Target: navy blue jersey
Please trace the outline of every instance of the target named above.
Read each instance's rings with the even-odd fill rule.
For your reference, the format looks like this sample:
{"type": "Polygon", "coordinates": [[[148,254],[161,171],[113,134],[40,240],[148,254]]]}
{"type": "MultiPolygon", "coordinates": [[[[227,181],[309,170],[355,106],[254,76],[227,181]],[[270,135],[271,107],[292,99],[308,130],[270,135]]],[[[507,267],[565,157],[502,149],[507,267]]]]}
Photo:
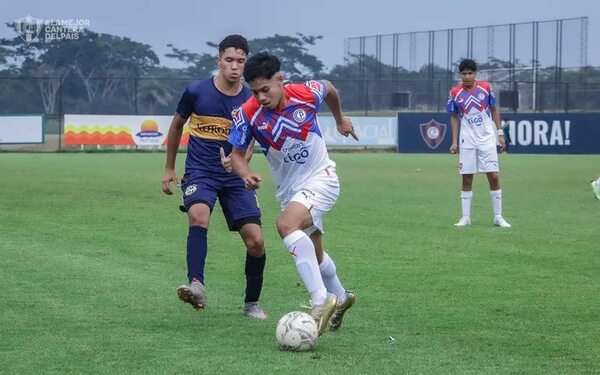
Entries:
{"type": "Polygon", "coordinates": [[[207,79],[194,82],[187,86],[178,104],[177,113],[184,118],[189,118],[188,128],[190,134],[185,168],[185,172],[201,171],[225,175],[229,174],[222,168],[219,148],[224,148],[226,155],[231,152],[232,147],[228,140],[232,124],[232,111],[242,105],[252,94],[249,88],[245,87],[235,96],[228,96],[217,90],[212,77],[207,79]]]}

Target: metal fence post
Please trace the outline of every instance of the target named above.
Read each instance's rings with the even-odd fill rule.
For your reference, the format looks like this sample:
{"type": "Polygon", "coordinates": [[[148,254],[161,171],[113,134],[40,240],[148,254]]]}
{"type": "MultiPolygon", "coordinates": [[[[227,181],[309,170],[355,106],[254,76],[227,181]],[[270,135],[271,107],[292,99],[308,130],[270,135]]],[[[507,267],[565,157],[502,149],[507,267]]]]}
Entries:
{"type": "Polygon", "coordinates": [[[134,77],[134,109],[135,115],[138,115],[138,77],[134,77]]]}
{"type": "Polygon", "coordinates": [[[368,104],[369,86],[369,81],[367,80],[365,80],[365,88],[364,95],[365,103],[364,101],[365,109],[365,116],[368,116],[368,104]]]}
{"type": "Polygon", "coordinates": [[[437,83],[437,112],[440,112],[440,108],[441,100],[444,99],[440,97],[441,87],[441,81],[438,80],[437,83]]]}
{"type": "Polygon", "coordinates": [[[62,152],[62,135],[64,131],[64,119],[62,105],[63,79],[62,81],[59,77],[59,106],[58,115],[59,119],[58,140],[58,150],[62,152]]]}
{"type": "Polygon", "coordinates": [[[566,84],[565,82],[565,113],[568,113],[569,111],[569,85],[571,85],[567,82],[566,84]]]}

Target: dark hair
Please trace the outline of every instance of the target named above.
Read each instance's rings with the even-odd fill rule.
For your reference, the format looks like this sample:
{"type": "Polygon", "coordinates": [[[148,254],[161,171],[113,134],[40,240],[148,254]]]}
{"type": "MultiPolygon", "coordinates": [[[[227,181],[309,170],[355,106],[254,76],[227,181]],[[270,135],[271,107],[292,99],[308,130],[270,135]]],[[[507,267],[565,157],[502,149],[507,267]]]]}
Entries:
{"type": "Polygon", "coordinates": [[[470,59],[466,59],[462,60],[458,68],[460,73],[466,70],[478,71],[477,70],[477,66],[474,60],[470,59]]]}
{"type": "Polygon", "coordinates": [[[249,49],[248,42],[243,36],[237,34],[233,34],[226,37],[219,43],[219,54],[223,53],[227,48],[241,49],[247,54],[249,53],[249,49]]]}
{"type": "Polygon", "coordinates": [[[267,52],[262,52],[251,56],[246,62],[243,75],[245,80],[249,83],[258,78],[262,78],[271,79],[275,73],[280,71],[281,64],[278,58],[274,55],[270,54],[267,52]]]}

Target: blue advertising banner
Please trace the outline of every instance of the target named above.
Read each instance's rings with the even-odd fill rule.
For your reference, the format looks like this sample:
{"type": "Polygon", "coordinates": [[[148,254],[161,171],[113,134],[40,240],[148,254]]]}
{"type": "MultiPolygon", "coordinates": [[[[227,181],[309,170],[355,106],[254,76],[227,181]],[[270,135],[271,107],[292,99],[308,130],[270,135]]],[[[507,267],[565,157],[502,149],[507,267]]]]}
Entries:
{"type": "MultiPolygon", "coordinates": [[[[540,113],[518,114],[510,113],[501,115],[504,130],[509,146],[509,152],[514,153],[580,154],[600,154],[600,113],[575,114],[563,113],[540,113]]],[[[446,113],[398,113],[398,151],[405,153],[447,153],[451,145],[451,139],[450,116],[446,113]]]]}

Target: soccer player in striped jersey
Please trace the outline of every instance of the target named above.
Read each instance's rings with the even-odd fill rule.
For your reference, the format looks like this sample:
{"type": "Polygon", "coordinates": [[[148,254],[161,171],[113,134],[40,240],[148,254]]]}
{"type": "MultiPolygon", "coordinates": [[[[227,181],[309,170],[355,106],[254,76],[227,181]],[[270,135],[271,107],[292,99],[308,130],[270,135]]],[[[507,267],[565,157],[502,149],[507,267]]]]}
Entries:
{"type": "Polygon", "coordinates": [[[591,185],[593,193],[596,198],[600,200],[600,177],[599,177],[595,180],[591,181],[591,185]]]}
{"type": "Polygon", "coordinates": [[[277,230],[294,261],[298,272],[311,296],[312,316],[317,323],[320,336],[327,328],[335,330],[340,327],[344,314],[356,301],[355,293],[345,290],[337,275],[335,263],[322,247],[323,217],[333,206],[338,198],[340,187],[335,164],[329,157],[317,118],[317,113],[322,103],[326,103],[335,119],[338,131],[345,136],[351,135],[358,141],[351,120],[343,115],[337,91],[329,81],[308,81],[302,84],[285,85],[280,69],[280,61],[276,56],[263,52],[250,57],[245,67],[244,76],[254,95],[234,115],[234,125],[228,139],[234,148],[231,155],[234,172],[240,176],[249,189],[258,189],[262,178],[250,169],[244,158],[245,151],[253,138],[259,143],[271,168],[276,185],[276,192],[282,211],[277,220],[277,230]]]}
{"type": "MultiPolygon", "coordinates": [[[[244,181],[226,169],[231,147],[227,140],[232,124],[232,112],[252,96],[250,90],[240,83],[249,50],[247,40],[239,35],[230,35],[221,41],[217,59],[218,75],[191,83],[182,95],[168,133],[167,156],[162,186],[164,193],[171,194],[170,183],[179,183],[175,170],[175,162],[184,124],[189,120],[190,135],[184,173],[181,183],[184,207],[189,219],[189,227],[187,241],[187,263],[189,284],[180,286],[177,290],[178,299],[190,304],[196,309],[203,309],[206,304],[206,296],[204,275],[205,261],[207,254],[207,235],[211,213],[218,198],[230,231],[238,231],[246,247],[246,293],[243,313],[251,318],[266,319],[267,315],[258,303],[262,288],[264,267],[266,258],[258,202],[255,192],[245,188],[244,181]]],[[[248,160],[252,156],[251,148],[245,156],[248,160]]]]}
{"type": "Polygon", "coordinates": [[[486,173],[489,184],[494,215],[493,224],[506,229],[512,226],[502,217],[502,195],[500,187],[498,157],[496,146],[499,142],[502,151],[506,148],[506,144],[501,127],[500,115],[497,106],[495,95],[489,83],[476,80],[477,66],[473,60],[465,59],[460,63],[459,68],[461,83],[450,90],[447,109],[451,116],[452,142],[450,149],[451,153],[459,152],[459,172],[462,177],[462,189],[461,193],[462,211],[462,216],[455,226],[464,227],[471,224],[471,217],[470,212],[472,196],[472,181],[475,173],[486,173]]]}

